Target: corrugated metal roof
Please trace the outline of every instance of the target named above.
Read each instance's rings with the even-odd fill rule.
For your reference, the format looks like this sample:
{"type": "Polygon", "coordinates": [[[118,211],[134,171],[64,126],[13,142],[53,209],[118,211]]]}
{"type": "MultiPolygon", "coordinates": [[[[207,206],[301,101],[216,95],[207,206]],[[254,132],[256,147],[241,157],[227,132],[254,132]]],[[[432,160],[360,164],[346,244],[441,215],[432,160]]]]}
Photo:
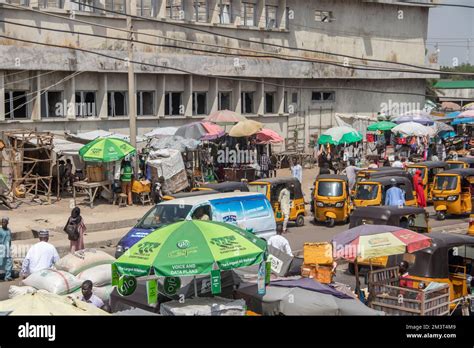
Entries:
{"type": "Polygon", "coordinates": [[[435,84],[435,88],[440,89],[474,89],[474,80],[454,80],[456,81],[448,80],[442,80],[440,81],[439,81],[435,84]]]}

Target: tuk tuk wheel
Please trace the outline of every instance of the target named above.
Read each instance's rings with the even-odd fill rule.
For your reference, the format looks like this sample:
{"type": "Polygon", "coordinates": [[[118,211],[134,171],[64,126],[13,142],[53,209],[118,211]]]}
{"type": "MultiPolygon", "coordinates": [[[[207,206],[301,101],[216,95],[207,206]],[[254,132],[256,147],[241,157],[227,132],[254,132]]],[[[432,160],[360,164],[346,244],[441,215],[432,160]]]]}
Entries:
{"type": "Polygon", "coordinates": [[[438,211],[436,214],[436,216],[437,220],[441,221],[445,219],[445,217],[446,217],[444,212],[442,211],[438,211]]]}
{"type": "Polygon", "coordinates": [[[304,225],[304,216],[300,214],[300,215],[297,216],[296,223],[297,227],[305,226],[304,225]]]}
{"type": "Polygon", "coordinates": [[[330,228],[334,227],[335,223],[335,219],[331,218],[327,218],[326,223],[327,227],[331,227],[330,228]]]}

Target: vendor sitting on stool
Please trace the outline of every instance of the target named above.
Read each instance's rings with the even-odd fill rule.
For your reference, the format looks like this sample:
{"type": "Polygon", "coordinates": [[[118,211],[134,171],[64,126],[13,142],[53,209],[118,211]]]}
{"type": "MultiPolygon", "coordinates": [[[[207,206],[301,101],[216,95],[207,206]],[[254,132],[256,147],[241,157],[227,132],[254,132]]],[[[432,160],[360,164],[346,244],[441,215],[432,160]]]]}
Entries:
{"type": "Polygon", "coordinates": [[[131,185],[133,174],[133,168],[131,165],[130,161],[128,161],[124,160],[122,163],[120,181],[121,179],[121,183],[122,193],[123,193],[127,195],[128,202],[128,206],[133,204],[132,199],[132,183],[131,185]]]}

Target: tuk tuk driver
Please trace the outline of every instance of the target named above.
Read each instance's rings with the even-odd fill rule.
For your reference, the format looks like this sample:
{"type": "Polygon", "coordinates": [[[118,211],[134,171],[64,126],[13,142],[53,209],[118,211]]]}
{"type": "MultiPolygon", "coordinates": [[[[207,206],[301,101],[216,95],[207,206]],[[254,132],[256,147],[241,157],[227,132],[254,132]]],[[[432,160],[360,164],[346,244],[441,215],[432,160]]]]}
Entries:
{"type": "Polygon", "coordinates": [[[385,205],[388,206],[396,206],[400,207],[405,205],[405,195],[404,191],[397,186],[396,180],[393,178],[390,180],[392,187],[386,191],[385,205]]]}

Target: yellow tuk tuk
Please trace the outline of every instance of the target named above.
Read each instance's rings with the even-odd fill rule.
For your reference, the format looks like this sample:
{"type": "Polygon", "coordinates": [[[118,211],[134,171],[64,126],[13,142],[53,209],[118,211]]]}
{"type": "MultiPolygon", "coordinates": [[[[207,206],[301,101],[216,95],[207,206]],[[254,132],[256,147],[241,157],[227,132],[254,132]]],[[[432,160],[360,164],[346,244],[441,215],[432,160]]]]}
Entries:
{"type": "Polygon", "coordinates": [[[341,221],[348,222],[349,217],[352,210],[352,204],[350,199],[348,181],[347,176],[337,175],[319,175],[316,179],[313,190],[312,201],[312,209],[315,222],[325,222],[328,227],[333,227],[335,223],[341,221]]]}
{"type": "Polygon", "coordinates": [[[421,171],[422,183],[424,188],[425,194],[425,199],[427,203],[432,201],[431,192],[433,187],[434,179],[435,175],[447,169],[448,167],[448,163],[439,161],[427,161],[421,162],[415,164],[411,164],[407,166],[407,170],[413,177],[418,169],[421,171]]]}
{"type": "Polygon", "coordinates": [[[382,178],[370,179],[366,181],[361,181],[356,184],[355,195],[353,201],[355,207],[380,206],[385,205],[385,200],[386,192],[392,185],[391,179],[395,179],[396,185],[405,192],[405,206],[417,206],[417,202],[415,194],[414,194],[412,182],[406,177],[391,176],[387,176],[382,178]]]}
{"type": "Polygon", "coordinates": [[[289,218],[289,221],[294,221],[298,227],[304,225],[304,217],[306,216],[305,203],[299,180],[293,177],[284,177],[280,178],[271,178],[250,182],[248,185],[250,192],[259,192],[265,194],[272,206],[275,214],[276,223],[282,223],[284,219],[278,200],[280,192],[283,188],[287,188],[290,192],[291,206],[289,218]]]}
{"type": "Polygon", "coordinates": [[[460,157],[456,160],[447,160],[446,163],[448,163],[448,169],[459,169],[474,168],[474,157],[460,157]]]}
{"type": "Polygon", "coordinates": [[[474,184],[474,169],[456,169],[445,171],[437,175],[436,174],[433,192],[433,202],[438,220],[444,220],[446,214],[461,215],[471,213],[472,208],[472,204],[471,200],[473,191],[472,187],[474,184]]]}

